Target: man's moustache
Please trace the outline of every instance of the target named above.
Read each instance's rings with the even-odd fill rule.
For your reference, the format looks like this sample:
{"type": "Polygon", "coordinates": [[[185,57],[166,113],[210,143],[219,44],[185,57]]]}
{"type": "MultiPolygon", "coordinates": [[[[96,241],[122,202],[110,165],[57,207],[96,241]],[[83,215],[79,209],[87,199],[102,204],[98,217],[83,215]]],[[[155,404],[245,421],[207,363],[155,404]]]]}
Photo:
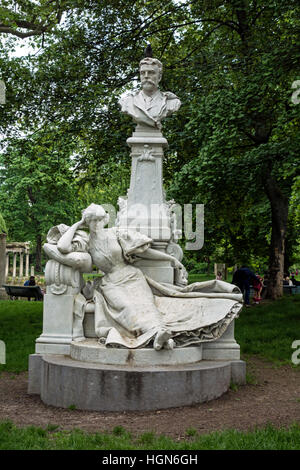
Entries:
{"type": "Polygon", "coordinates": [[[145,80],[141,82],[143,83],[141,84],[150,84],[155,85],[155,82],[154,82],[150,80],[145,80]]]}

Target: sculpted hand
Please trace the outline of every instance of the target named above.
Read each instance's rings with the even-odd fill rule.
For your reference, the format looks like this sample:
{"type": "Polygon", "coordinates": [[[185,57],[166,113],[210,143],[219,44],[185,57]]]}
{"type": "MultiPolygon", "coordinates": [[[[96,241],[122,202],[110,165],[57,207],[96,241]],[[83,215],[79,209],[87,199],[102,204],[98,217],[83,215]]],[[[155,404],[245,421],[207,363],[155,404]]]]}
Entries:
{"type": "Polygon", "coordinates": [[[178,269],[184,269],[184,267],[182,263],[175,258],[174,259],[174,267],[178,269]]]}
{"type": "Polygon", "coordinates": [[[82,219],[74,224],[73,227],[78,228],[82,226],[85,226],[86,224],[86,222],[83,216],[82,219]]]}

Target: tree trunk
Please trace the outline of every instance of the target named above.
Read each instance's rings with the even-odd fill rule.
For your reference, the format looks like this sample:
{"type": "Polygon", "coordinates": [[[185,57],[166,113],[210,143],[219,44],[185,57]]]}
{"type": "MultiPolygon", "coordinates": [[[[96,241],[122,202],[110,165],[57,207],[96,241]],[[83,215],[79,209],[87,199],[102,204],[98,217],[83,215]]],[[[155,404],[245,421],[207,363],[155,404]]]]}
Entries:
{"type": "Polygon", "coordinates": [[[0,289],[4,283],[5,285],[6,275],[5,277],[6,261],[6,236],[8,236],[4,233],[0,233],[0,289]]]}
{"type": "Polygon", "coordinates": [[[39,233],[36,237],[36,247],[35,266],[35,271],[37,272],[41,272],[42,270],[42,262],[41,264],[42,258],[42,237],[39,233]]]}
{"type": "Polygon", "coordinates": [[[283,293],[284,256],[285,254],[285,242],[287,229],[288,211],[288,198],[283,195],[275,180],[272,177],[266,178],[265,189],[271,205],[272,219],[272,228],[270,252],[269,263],[269,276],[266,295],[268,298],[275,299],[282,297],[283,293]]]}
{"type": "Polygon", "coordinates": [[[289,274],[289,268],[291,263],[290,262],[290,254],[288,248],[288,238],[286,238],[285,243],[285,247],[284,264],[284,272],[285,274],[289,274]]]}

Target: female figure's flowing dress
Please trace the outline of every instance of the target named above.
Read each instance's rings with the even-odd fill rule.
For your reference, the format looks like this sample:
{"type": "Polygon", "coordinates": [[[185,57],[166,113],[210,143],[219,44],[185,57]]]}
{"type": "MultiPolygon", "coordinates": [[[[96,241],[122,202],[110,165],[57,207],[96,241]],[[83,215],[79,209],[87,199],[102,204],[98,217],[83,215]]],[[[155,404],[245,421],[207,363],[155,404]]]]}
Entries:
{"type": "Polygon", "coordinates": [[[134,348],[146,346],[160,330],[165,329],[169,330],[176,346],[180,347],[205,341],[215,340],[221,336],[238,313],[242,306],[242,296],[238,288],[228,283],[215,280],[202,283],[194,283],[183,288],[167,284],[161,284],[145,276],[140,269],[134,266],[135,259],[150,247],[152,240],[139,232],[133,231],[122,232],[114,227],[97,233],[90,232],[89,249],[94,264],[106,274],[101,278],[98,288],[94,295],[95,311],[95,331],[107,346],[134,348]]]}

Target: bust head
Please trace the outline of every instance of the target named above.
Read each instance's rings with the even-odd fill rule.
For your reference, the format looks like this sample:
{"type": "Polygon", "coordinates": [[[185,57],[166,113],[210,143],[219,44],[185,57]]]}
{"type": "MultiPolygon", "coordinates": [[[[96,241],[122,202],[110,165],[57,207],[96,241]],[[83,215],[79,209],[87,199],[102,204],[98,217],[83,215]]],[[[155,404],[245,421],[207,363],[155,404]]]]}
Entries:
{"type": "Polygon", "coordinates": [[[95,222],[102,221],[103,225],[103,226],[107,224],[109,220],[109,215],[104,209],[101,205],[99,205],[92,203],[92,204],[82,211],[82,216],[87,225],[90,225],[90,223],[95,222]]]}
{"type": "Polygon", "coordinates": [[[140,78],[143,91],[147,94],[151,94],[155,93],[158,88],[159,83],[162,77],[162,63],[157,59],[150,57],[146,57],[140,61],[140,78]]]}

